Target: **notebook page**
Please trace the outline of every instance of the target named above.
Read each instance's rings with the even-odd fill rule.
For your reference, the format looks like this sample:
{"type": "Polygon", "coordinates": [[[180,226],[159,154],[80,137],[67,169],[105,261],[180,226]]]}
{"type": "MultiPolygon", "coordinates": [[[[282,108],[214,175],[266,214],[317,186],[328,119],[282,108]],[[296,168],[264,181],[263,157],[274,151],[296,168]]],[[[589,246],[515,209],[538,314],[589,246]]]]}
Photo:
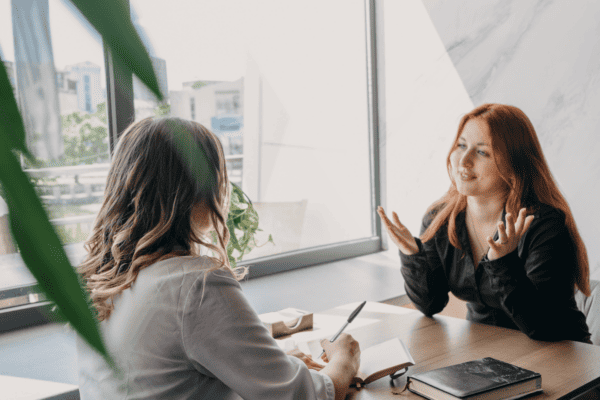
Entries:
{"type": "Polygon", "coordinates": [[[361,352],[360,371],[361,375],[367,376],[393,366],[409,362],[414,364],[413,358],[398,338],[395,338],[370,347],[361,352]]]}

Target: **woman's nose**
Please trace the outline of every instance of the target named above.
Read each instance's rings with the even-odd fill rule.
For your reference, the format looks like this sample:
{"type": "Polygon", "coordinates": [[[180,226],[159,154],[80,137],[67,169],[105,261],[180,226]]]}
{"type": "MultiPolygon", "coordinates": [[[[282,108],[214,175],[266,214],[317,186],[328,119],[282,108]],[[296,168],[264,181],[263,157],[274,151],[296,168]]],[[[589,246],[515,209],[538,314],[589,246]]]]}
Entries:
{"type": "Polygon", "coordinates": [[[473,152],[469,150],[468,150],[466,151],[465,151],[460,159],[460,161],[459,165],[462,166],[472,166],[473,162],[472,156],[473,158],[473,152]]]}

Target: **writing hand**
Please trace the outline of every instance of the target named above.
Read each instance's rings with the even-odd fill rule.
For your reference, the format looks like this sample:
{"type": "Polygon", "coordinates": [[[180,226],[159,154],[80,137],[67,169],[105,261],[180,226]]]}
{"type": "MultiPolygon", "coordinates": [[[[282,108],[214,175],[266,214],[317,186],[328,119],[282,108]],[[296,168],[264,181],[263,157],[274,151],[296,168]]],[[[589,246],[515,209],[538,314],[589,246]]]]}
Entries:
{"type": "Polygon", "coordinates": [[[391,239],[403,254],[408,255],[412,255],[419,252],[418,246],[414,238],[410,232],[400,221],[396,213],[392,212],[394,223],[387,217],[383,208],[379,205],[377,211],[391,239]]]}
{"type": "Polygon", "coordinates": [[[494,241],[491,237],[486,238],[489,246],[489,250],[487,255],[489,260],[494,260],[500,258],[516,249],[521,238],[528,229],[534,219],[534,215],[526,216],[526,209],[522,208],[519,212],[516,223],[514,222],[514,218],[510,213],[506,214],[506,226],[503,221],[498,222],[498,240],[494,241]]]}
{"type": "Polygon", "coordinates": [[[361,353],[359,343],[350,335],[342,332],[339,337],[334,342],[330,342],[329,339],[322,339],[320,343],[326,353],[320,358],[327,363],[334,362],[331,360],[342,360],[352,368],[351,375],[353,378],[358,370],[360,363],[360,355],[361,353]]]}

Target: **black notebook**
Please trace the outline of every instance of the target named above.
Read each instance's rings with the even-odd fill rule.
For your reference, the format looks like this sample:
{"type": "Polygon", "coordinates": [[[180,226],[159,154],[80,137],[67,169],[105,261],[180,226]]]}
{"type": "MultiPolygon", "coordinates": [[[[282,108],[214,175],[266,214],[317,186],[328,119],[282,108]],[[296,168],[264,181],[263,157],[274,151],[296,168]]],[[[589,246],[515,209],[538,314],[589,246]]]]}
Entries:
{"type": "Polygon", "coordinates": [[[483,399],[487,400],[506,399],[515,399],[533,393],[542,391],[540,374],[511,364],[488,357],[421,373],[416,374],[408,378],[408,389],[412,392],[433,400],[459,399],[466,400],[483,399]]]}

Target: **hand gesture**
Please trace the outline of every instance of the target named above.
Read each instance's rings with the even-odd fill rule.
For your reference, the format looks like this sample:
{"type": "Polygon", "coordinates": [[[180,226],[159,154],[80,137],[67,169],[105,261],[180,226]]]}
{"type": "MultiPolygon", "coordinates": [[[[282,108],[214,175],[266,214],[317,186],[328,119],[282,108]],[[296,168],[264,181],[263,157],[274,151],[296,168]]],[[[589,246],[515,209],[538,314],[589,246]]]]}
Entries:
{"type": "Polygon", "coordinates": [[[522,208],[519,213],[516,224],[511,213],[506,214],[506,227],[503,221],[498,221],[498,240],[494,241],[491,237],[487,237],[487,242],[489,246],[489,250],[487,255],[489,260],[494,260],[500,258],[516,249],[521,238],[528,229],[532,222],[534,217],[534,215],[526,216],[526,209],[522,208]]]}
{"type": "Polygon", "coordinates": [[[392,212],[394,222],[390,221],[386,215],[383,208],[379,205],[377,211],[391,239],[403,254],[408,255],[412,255],[419,252],[418,246],[414,238],[410,232],[400,221],[396,213],[392,212]]]}

